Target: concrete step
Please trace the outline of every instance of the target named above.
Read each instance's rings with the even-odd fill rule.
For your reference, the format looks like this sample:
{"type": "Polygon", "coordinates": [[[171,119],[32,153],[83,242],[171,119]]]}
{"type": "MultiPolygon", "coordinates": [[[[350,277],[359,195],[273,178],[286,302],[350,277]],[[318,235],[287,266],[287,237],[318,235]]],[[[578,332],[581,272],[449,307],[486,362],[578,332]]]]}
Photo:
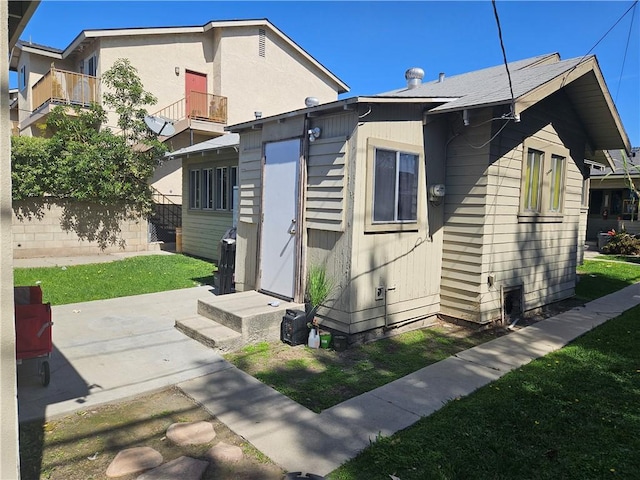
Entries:
{"type": "Polygon", "coordinates": [[[198,300],[197,313],[240,334],[245,344],[267,341],[279,340],[280,335],[280,324],[287,309],[304,310],[304,305],[280,300],[255,291],[247,291],[198,300]]]}
{"type": "Polygon", "coordinates": [[[203,316],[195,316],[175,321],[175,328],[179,330],[189,337],[211,348],[226,352],[236,350],[243,346],[243,341],[242,334],[203,316]]]}

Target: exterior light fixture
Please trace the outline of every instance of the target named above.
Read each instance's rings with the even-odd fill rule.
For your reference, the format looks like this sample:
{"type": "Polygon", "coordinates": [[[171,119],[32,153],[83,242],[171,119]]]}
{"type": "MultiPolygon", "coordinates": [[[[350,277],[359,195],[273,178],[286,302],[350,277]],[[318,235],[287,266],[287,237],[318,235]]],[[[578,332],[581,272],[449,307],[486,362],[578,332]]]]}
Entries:
{"type": "Polygon", "coordinates": [[[174,69],[176,77],[177,76],[179,76],[180,72],[180,67],[176,66],[174,69]]]}

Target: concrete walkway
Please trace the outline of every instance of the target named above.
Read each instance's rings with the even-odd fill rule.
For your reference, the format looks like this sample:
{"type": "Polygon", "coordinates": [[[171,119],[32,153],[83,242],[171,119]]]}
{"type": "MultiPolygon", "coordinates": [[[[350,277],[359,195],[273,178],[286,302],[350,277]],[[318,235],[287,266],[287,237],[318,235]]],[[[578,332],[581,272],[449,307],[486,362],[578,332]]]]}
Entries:
{"type": "Polygon", "coordinates": [[[286,470],[309,472],[324,476],[353,457],[379,435],[391,435],[437,410],[450,400],[467,395],[516,368],[557,349],[586,332],[640,303],[640,283],[458,354],[377,389],[315,414],[234,367],[213,351],[184,336],[173,327],[175,320],[195,314],[197,299],[213,295],[210,286],[101,301],[53,307],[54,354],[51,360],[51,386],[43,389],[27,363],[18,369],[20,421],[57,416],[90,406],[122,399],[175,384],[229,427],[286,470]]]}
{"type": "Polygon", "coordinates": [[[224,423],[285,469],[291,471],[300,470],[325,475],[353,457],[379,435],[387,436],[407,427],[437,410],[450,400],[467,395],[530,361],[560,348],[579,336],[640,303],[640,284],[635,284],[620,291],[463,352],[413,373],[403,378],[349,400],[317,414],[310,411],[235,368],[224,370],[177,385],[187,394],[199,402],[224,423]]]}

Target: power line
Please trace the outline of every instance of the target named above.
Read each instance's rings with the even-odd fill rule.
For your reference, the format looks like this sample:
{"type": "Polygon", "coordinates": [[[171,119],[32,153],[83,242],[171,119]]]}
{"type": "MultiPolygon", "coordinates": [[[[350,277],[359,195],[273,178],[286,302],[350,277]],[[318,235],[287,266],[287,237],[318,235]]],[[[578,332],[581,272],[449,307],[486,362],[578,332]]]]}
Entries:
{"type": "Polygon", "coordinates": [[[515,114],[515,101],[513,91],[512,82],[507,60],[502,34],[501,27],[496,5],[496,1],[492,0],[492,4],[495,18],[496,20],[501,49],[502,49],[503,59],[507,74],[509,85],[511,97],[511,115],[514,116],[515,114]]]}
{"type": "Polygon", "coordinates": [[[624,54],[623,59],[620,75],[617,89],[615,99],[614,101],[617,102],[617,100],[620,88],[625,65],[632,31],[635,14],[635,8],[637,5],[637,0],[633,5],[634,12],[631,17],[631,21],[627,40],[624,54]]]}

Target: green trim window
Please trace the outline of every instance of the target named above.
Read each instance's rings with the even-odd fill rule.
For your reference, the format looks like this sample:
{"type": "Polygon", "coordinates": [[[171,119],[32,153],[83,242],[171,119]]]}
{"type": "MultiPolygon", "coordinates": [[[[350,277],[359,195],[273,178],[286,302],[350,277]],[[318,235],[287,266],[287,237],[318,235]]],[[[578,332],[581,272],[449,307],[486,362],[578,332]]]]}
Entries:
{"type": "Polygon", "coordinates": [[[565,158],[556,155],[551,155],[550,187],[549,210],[553,212],[562,212],[562,198],[564,179],[565,158]]]}
{"type": "Polygon", "coordinates": [[[525,179],[524,189],[525,187],[524,200],[524,210],[530,212],[540,212],[541,200],[540,192],[542,185],[542,167],[544,159],[544,153],[533,149],[529,149],[527,156],[525,179]]]}
{"type": "Polygon", "coordinates": [[[524,143],[519,221],[524,222],[561,222],[563,218],[563,212],[566,184],[567,159],[569,155],[568,150],[558,143],[544,142],[535,138],[527,138],[524,143]]]}

